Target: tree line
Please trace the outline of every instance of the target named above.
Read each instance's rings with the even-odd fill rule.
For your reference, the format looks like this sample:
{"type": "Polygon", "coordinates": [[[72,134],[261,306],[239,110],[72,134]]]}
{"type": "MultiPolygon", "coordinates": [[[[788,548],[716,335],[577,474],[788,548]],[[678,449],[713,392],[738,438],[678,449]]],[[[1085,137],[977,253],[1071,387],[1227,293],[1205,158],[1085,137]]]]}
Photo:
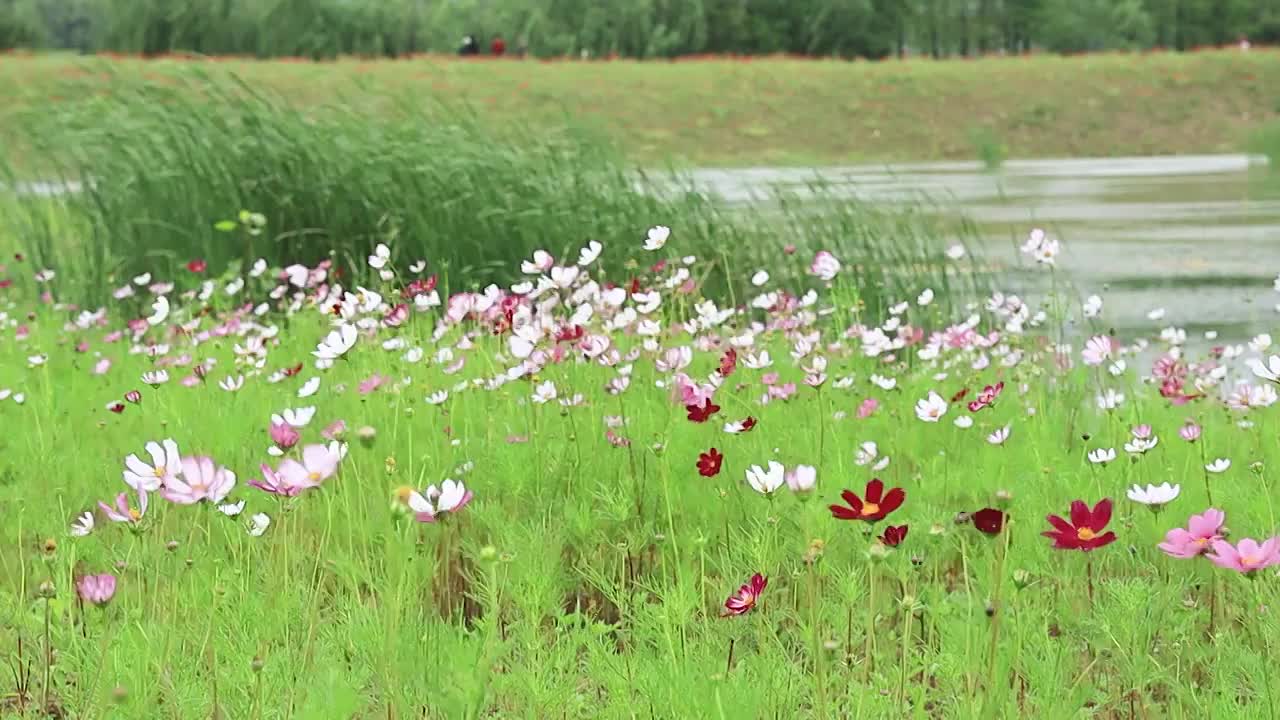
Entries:
{"type": "Polygon", "coordinates": [[[895,55],[961,56],[1032,51],[1071,52],[1162,47],[1176,50],[1248,40],[1254,43],[1280,43],[1280,0],[0,0],[0,48],[40,48],[147,54],[182,52],[218,55],[330,57],[348,55],[396,57],[415,53],[453,51],[464,35],[504,36],[512,49],[520,48],[535,56],[619,56],[645,58],[698,54],[771,54],[879,58],[895,55]]]}

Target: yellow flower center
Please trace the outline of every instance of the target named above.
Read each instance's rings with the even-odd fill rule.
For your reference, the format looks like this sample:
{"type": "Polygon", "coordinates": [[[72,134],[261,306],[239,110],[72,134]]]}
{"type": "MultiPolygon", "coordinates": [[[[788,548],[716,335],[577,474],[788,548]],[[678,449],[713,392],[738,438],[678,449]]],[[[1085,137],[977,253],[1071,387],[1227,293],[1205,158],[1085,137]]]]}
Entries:
{"type": "Polygon", "coordinates": [[[1097,537],[1092,529],[1086,527],[1077,529],[1077,536],[1080,541],[1089,541],[1097,537]]]}
{"type": "Polygon", "coordinates": [[[862,508],[861,515],[868,516],[877,514],[881,511],[877,503],[865,503],[862,508]]]}
{"type": "Polygon", "coordinates": [[[415,490],[409,486],[399,486],[394,491],[394,495],[399,501],[407,504],[410,496],[415,490]]]}
{"type": "Polygon", "coordinates": [[[309,473],[308,478],[313,481],[319,481],[321,478],[321,474],[313,471],[313,472],[309,473]]]}
{"type": "Polygon", "coordinates": [[[1208,542],[1208,538],[1197,538],[1194,542],[1195,545],[1201,547],[1205,546],[1208,542]]]}
{"type": "Polygon", "coordinates": [[[1240,558],[1241,565],[1244,567],[1248,567],[1256,565],[1260,559],[1256,556],[1249,555],[1245,555],[1240,558]]]}
{"type": "Polygon", "coordinates": [[[165,467],[161,466],[154,469],[154,476],[160,478],[165,477],[166,471],[165,467]]]}
{"type": "Polygon", "coordinates": [[[129,518],[132,522],[136,522],[140,520],[142,516],[138,510],[133,508],[129,508],[128,513],[129,518]]]}

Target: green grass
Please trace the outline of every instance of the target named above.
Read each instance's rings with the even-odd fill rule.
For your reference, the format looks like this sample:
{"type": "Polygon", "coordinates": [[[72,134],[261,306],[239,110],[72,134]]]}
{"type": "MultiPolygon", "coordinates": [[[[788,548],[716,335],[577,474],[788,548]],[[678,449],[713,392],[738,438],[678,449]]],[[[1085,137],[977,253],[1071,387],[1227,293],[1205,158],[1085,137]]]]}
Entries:
{"type": "Polygon", "coordinates": [[[1239,152],[1254,131],[1280,114],[1271,89],[1280,85],[1280,56],[1273,50],[1182,53],[1108,54],[1069,58],[1046,56],[937,62],[925,60],[874,63],[769,59],[662,62],[462,62],[442,57],[397,62],[347,60],[331,63],[161,60],[86,61],[65,56],[5,57],[0,66],[0,139],[12,130],[6,117],[24,107],[46,109],[79,104],[135,86],[188,86],[191,74],[236,75],[255,88],[277,92],[298,108],[315,108],[344,98],[370,118],[417,112],[441,102],[464,101],[474,107],[481,120],[496,128],[525,123],[554,133],[572,122],[589,124],[617,141],[630,159],[659,167],[670,161],[698,165],[826,165],[860,161],[975,159],[969,128],[985,127],[1004,142],[1009,158],[1239,152]]]}
{"type": "MultiPolygon", "coordinates": [[[[670,396],[660,350],[696,342],[678,331],[643,350],[643,335],[604,328],[604,304],[585,325],[634,357],[630,389],[616,397],[603,390],[620,370],[568,357],[490,391],[475,386],[514,365],[509,337],[489,321],[449,324],[438,309],[362,340],[330,370],[313,370],[309,353],[332,326],[324,305],[242,319],[228,336],[202,334],[230,321],[233,306],[266,298],[274,272],[251,280],[237,298],[215,291],[207,302],[182,299],[200,280],[158,264],[152,281],[176,280],[172,316],[137,338],[107,342],[107,334],[151,310],[138,297],[108,304],[103,324],[67,325],[76,312],[38,301],[31,262],[8,262],[0,356],[0,386],[26,395],[0,403],[0,654],[14,673],[0,682],[7,714],[40,718],[43,702],[63,717],[245,718],[504,717],[1190,717],[1259,718],[1273,715],[1276,571],[1249,580],[1201,561],[1173,561],[1154,548],[1165,532],[1211,504],[1225,510],[1232,539],[1275,535],[1275,407],[1249,412],[1250,428],[1211,396],[1174,408],[1141,382],[1137,358],[1118,378],[1082,367],[1062,372],[1044,342],[1057,328],[1003,334],[1000,355],[974,347],[927,359],[914,347],[871,358],[845,329],[889,319],[857,309],[858,283],[842,274],[830,287],[800,276],[810,257],[776,257],[769,282],[751,292],[817,290],[812,309],[747,310],[718,327],[700,327],[688,374],[702,380],[720,364],[722,342],[748,334],[775,359],[767,371],[740,366],[715,395],[722,412],[704,424],[691,423],[670,396]],[[122,490],[123,458],[166,436],[235,470],[245,514],[230,519],[209,505],[177,506],[155,496],[137,534],[99,515],[93,535],[67,538],[71,520],[122,490]],[[283,501],[246,486],[267,456],[269,416],[304,404],[317,408],[302,443],[321,442],[319,428],[343,418],[351,448],[336,477],[297,498],[283,501]],[[889,522],[911,527],[902,546],[882,554],[865,523],[835,521],[826,506],[876,475],[908,494],[889,522]],[[1050,549],[1044,515],[1105,497],[1114,498],[1117,542],[1088,554],[1050,549]],[[397,510],[397,487],[420,487],[459,477],[476,495],[471,505],[432,524],[416,524],[397,510]],[[931,390],[950,395],[1004,380],[1005,393],[966,430],[951,423],[965,409],[954,401],[939,424],[918,421],[913,405],[931,390]],[[759,495],[743,481],[748,466],[774,461],[818,468],[814,493],[759,495]],[[1137,423],[1150,423],[1162,442],[1151,452],[1100,467],[1085,461],[1087,450],[1123,445],[1137,423]],[[1183,494],[1159,517],[1123,498],[1128,484],[1181,482],[1183,494]],[[72,578],[105,571],[119,576],[119,592],[105,609],[76,601],[72,578]],[[1007,530],[991,539],[955,517],[995,503],[999,490],[1010,494],[1007,530]],[[717,617],[724,599],[757,571],[770,579],[757,607],[740,618],[717,617]],[[859,444],[872,439],[892,461],[878,472],[854,462],[859,444]],[[762,404],[769,370],[799,386],[793,398],[762,404]],[[699,477],[694,461],[711,446],[726,455],[718,477],[699,477]],[[580,406],[531,403],[536,385],[546,381],[580,406]],[[1106,387],[1126,393],[1127,401],[1111,414],[1096,411],[1093,397],[1106,387]],[[792,360],[796,326],[821,335],[807,358],[792,360]],[[608,416],[625,416],[629,447],[615,447],[605,437],[608,416]],[[802,381],[817,353],[830,360],[820,391],[802,381]],[[261,369],[233,349],[269,335],[261,369]],[[173,379],[152,390],[138,376],[164,362],[173,379]],[[140,387],[141,402],[116,415],[103,407],[140,387]],[[244,519],[257,512],[273,518],[264,535],[251,538],[244,519]],[[760,421],[753,431],[730,436],[721,425],[751,415],[760,421]],[[1196,445],[1177,438],[1187,417],[1205,426],[1196,445]],[[1228,473],[1209,476],[1200,467],[1217,456],[1234,461],[1228,473]],[[159,362],[130,351],[154,343],[170,346],[159,362]],[[367,396],[356,385],[376,373],[390,382],[367,396]],[[296,392],[310,376],[322,378],[319,393],[301,400],[296,392]],[[302,373],[274,384],[266,376],[297,362],[302,373]],[[982,438],[1006,424],[1013,434],[1000,448],[982,438]],[[870,384],[872,373],[898,379],[892,392],[870,384]],[[242,373],[244,388],[226,393],[217,383],[242,373]],[[205,365],[206,383],[179,384],[193,369],[205,365]],[[882,404],[868,419],[855,412],[868,397],[882,404]],[[423,400],[440,389],[452,391],[440,406],[423,400]],[[426,350],[422,363],[402,358],[412,346],[426,350]],[[103,376],[91,371],[102,358],[114,363],[103,376]],[[405,348],[380,347],[397,336],[405,348]]],[[[672,331],[694,316],[693,297],[662,290],[663,305],[649,317],[672,331]]],[[[591,279],[627,281],[626,242],[608,242],[591,279]]],[[[906,326],[941,330],[951,319],[940,307],[912,305],[900,318],[906,326]]],[[[392,243],[400,278],[376,287],[393,299],[413,258],[392,243]]],[[[678,225],[666,248],[648,257],[675,259],[691,252],[678,225]]],[[[661,288],[676,264],[658,273],[636,271],[645,287],[661,288]]],[[[59,276],[42,286],[58,295],[74,267],[58,264],[59,276]]],[[[978,331],[1002,330],[1004,322],[982,310],[978,331]]],[[[540,313],[563,323],[571,307],[540,313]]],[[[689,268],[698,278],[714,255],[689,268]]]]}

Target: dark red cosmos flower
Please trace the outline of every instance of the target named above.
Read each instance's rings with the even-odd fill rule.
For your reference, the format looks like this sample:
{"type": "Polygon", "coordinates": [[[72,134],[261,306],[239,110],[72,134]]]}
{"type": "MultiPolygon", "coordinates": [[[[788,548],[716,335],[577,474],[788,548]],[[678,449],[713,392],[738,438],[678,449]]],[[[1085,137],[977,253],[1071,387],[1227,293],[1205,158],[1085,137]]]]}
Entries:
{"type": "Polygon", "coordinates": [[[13,280],[5,278],[7,279],[0,279],[0,289],[5,289],[11,287],[13,284],[13,280]]]}
{"type": "Polygon", "coordinates": [[[724,457],[714,446],[704,453],[700,453],[697,463],[697,468],[700,475],[710,478],[719,474],[724,457]]]}
{"type": "Polygon", "coordinates": [[[889,547],[896,547],[906,539],[908,532],[908,525],[902,525],[900,526],[888,526],[879,538],[882,543],[889,547]]]}
{"type": "Polygon", "coordinates": [[[401,292],[402,297],[407,300],[413,300],[416,296],[429,293],[436,288],[437,281],[436,276],[432,275],[424,279],[416,279],[409,283],[401,292]]]}
{"type": "Polygon", "coordinates": [[[1041,534],[1053,540],[1055,549],[1075,549],[1087,551],[1105,546],[1115,541],[1116,537],[1114,532],[1102,532],[1110,520],[1112,512],[1112,501],[1104,498],[1091,509],[1081,500],[1072,501],[1070,512],[1070,523],[1057,515],[1048,515],[1047,520],[1054,529],[1041,534]]]}
{"type": "Polygon", "coordinates": [[[1007,518],[1004,512],[994,508],[984,508],[974,513],[971,517],[974,527],[985,534],[994,536],[1000,533],[1007,518]]]}
{"type": "Polygon", "coordinates": [[[202,259],[195,259],[186,264],[186,268],[193,273],[203,273],[207,268],[207,263],[202,259]]]}
{"type": "Polygon", "coordinates": [[[986,407],[991,407],[1004,388],[1004,382],[1002,381],[994,385],[988,385],[979,393],[976,399],[968,404],[970,412],[977,412],[986,407]]]}
{"type": "Polygon", "coordinates": [[[877,478],[867,483],[864,494],[865,500],[852,491],[847,489],[842,492],[842,497],[849,506],[835,505],[828,506],[834,517],[843,520],[860,520],[874,522],[882,519],[901,506],[905,499],[905,492],[900,488],[894,488],[885,495],[883,482],[877,478]]]}
{"type": "Polygon", "coordinates": [[[735,349],[731,348],[725,352],[720,361],[720,365],[718,371],[722,378],[728,378],[735,371],[738,357],[735,349]]]}
{"type": "Polygon", "coordinates": [[[709,397],[701,406],[695,405],[686,405],[688,419],[693,422],[698,423],[704,422],[721,409],[709,397]]]}
{"type": "Polygon", "coordinates": [[[768,580],[759,573],[755,573],[747,584],[742,585],[736,593],[728,597],[724,605],[723,616],[738,616],[749,612],[755,605],[763,591],[767,586],[768,580]]]}
{"type": "Polygon", "coordinates": [[[963,388],[953,395],[949,401],[953,403],[958,402],[964,398],[968,394],[969,390],[968,388],[963,388]]]}
{"type": "Polygon", "coordinates": [[[282,369],[283,374],[287,377],[292,377],[296,375],[301,372],[303,365],[300,363],[292,367],[287,367],[282,369]]]}
{"type": "Polygon", "coordinates": [[[122,413],[125,408],[125,404],[118,402],[114,402],[108,405],[108,409],[112,412],[118,414],[122,413]]]}

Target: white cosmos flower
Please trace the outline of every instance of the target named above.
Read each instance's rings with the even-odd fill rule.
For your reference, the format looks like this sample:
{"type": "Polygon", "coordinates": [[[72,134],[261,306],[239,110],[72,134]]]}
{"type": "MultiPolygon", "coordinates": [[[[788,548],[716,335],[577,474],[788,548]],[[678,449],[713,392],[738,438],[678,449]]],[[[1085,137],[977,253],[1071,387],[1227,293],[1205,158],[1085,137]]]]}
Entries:
{"type": "Polygon", "coordinates": [[[1272,344],[1272,338],[1270,334],[1265,333],[1261,333],[1250,340],[1249,346],[1253,351],[1261,353],[1269,348],[1272,344]]]}
{"type": "Polygon", "coordinates": [[[1205,466],[1206,471],[1217,474],[1224,473],[1231,465],[1231,461],[1226,458],[1218,458],[1205,466]]]}
{"type": "Polygon", "coordinates": [[[1011,425],[1006,425],[994,431],[987,436],[987,442],[993,445],[1001,445],[1007,440],[1011,433],[1011,425]]]}
{"type": "Polygon", "coordinates": [[[746,472],[746,478],[750,486],[758,492],[767,495],[772,493],[785,483],[785,467],[777,461],[769,461],[767,470],[763,469],[758,465],[752,465],[746,472]]]}
{"type": "Polygon", "coordinates": [[[531,399],[538,404],[544,404],[557,398],[557,391],[554,382],[548,380],[536,386],[531,399]]]}
{"type": "Polygon", "coordinates": [[[526,274],[531,275],[538,275],[550,269],[554,264],[554,258],[544,250],[539,249],[534,251],[532,260],[524,260],[521,264],[521,271],[526,274]]]}
{"type": "Polygon", "coordinates": [[[934,291],[931,288],[927,288],[921,292],[917,298],[917,304],[922,307],[931,304],[935,297],[934,291]]]}
{"type": "Polygon", "coordinates": [[[1115,409],[1124,403],[1125,397],[1122,393],[1119,393],[1113,389],[1107,389],[1104,393],[1097,396],[1096,402],[1099,409],[1110,411],[1115,409]]]}
{"type": "Polygon", "coordinates": [[[1261,379],[1273,382],[1280,383],[1280,355],[1271,355],[1267,360],[1265,364],[1260,358],[1251,358],[1246,361],[1246,365],[1250,368],[1254,375],[1261,379]]]}
{"type": "Polygon", "coordinates": [[[1096,366],[1111,358],[1114,350],[1114,346],[1111,337],[1104,335],[1099,335],[1091,338],[1086,342],[1085,347],[1082,351],[1082,355],[1084,363],[1089,366],[1096,366]]]}
{"type": "Polygon", "coordinates": [[[167,382],[170,378],[166,370],[162,370],[148,371],[143,373],[140,380],[145,384],[156,387],[167,382]]]}
{"type": "Polygon", "coordinates": [[[603,247],[600,242],[591,240],[588,245],[580,250],[578,261],[578,265],[582,267],[586,267],[592,264],[601,254],[603,247]]]}
{"type": "Polygon", "coordinates": [[[891,390],[895,388],[897,384],[897,378],[887,378],[877,374],[872,374],[870,377],[870,381],[877,386],[885,390],[891,390]]]}
{"type": "Polygon", "coordinates": [[[953,244],[946,249],[945,253],[947,257],[953,260],[959,260],[965,257],[966,251],[963,245],[957,244],[953,244]]]}
{"type": "Polygon", "coordinates": [[[251,517],[247,530],[248,534],[253,537],[260,537],[265,533],[271,523],[270,517],[264,513],[257,513],[251,517]]]}
{"type": "Polygon", "coordinates": [[[971,427],[974,421],[971,415],[961,415],[954,420],[954,424],[961,429],[966,429],[971,427]]]}
{"type": "Polygon", "coordinates": [[[217,508],[220,512],[229,517],[236,517],[242,512],[246,503],[243,499],[234,503],[228,503],[217,505],[217,508]]]}
{"type": "Polygon", "coordinates": [[[670,237],[671,231],[669,227],[659,225],[653,227],[648,230],[644,246],[645,250],[654,251],[662,249],[670,237]]]}
{"type": "Polygon", "coordinates": [[[143,273],[133,278],[133,283],[139,286],[143,286],[148,285],[151,281],[152,277],[151,273],[143,273]]]}
{"type": "Polygon", "coordinates": [[[768,272],[764,270],[760,270],[752,275],[751,282],[754,287],[761,287],[768,283],[770,276],[768,272]]]}
{"type": "Polygon", "coordinates": [[[150,465],[139,459],[136,454],[131,454],[125,458],[126,468],[123,473],[124,482],[136,491],[153,492],[159,490],[167,479],[179,477],[182,473],[182,467],[179,450],[175,440],[166,439],[158,443],[153,441],[146,443],[145,449],[153,461],[150,465]]]}
{"type": "Polygon", "coordinates": [[[449,392],[445,390],[440,390],[428,395],[424,400],[429,404],[438,406],[444,403],[449,398],[449,392]]]}
{"type": "Polygon", "coordinates": [[[316,393],[320,387],[321,381],[319,377],[312,377],[304,383],[304,385],[297,391],[297,397],[302,398],[310,397],[316,393]]]}
{"type": "Polygon", "coordinates": [[[948,406],[944,399],[934,391],[930,391],[927,397],[918,401],[915,407],[916,414],[919,419],[926,422],[938,422],[943,415],[947,412],[948,406]]]}
{"type": "Polygon", "coordinates": [[[859,448],[855,453],[855,464],[862,466],[870,464],[876,460],[878,456],[878,445],[873,441],[866,441],[861,444],[859,448]]]}
{"type": "Polygon", "coordinates": [[[1125,444],[1124,447],[1125,451],[1131,454],[1144,454],[1158,445],[1158,437],[1153,435],[1149,438],[1135,438],[1125,444]]]}
{"type": "Polygon", "coordinates": [[[358,337],[358,331],[353,325],[344,324],[329,333],[312,354],[322,361],[332,361],[344,355],[354,346],[358,337]]]}
{"type": "Polygon", "coordinates": [[[370,267],[379,270],[385,268],[390,259],[390,250],[386,244],[378,243],[375,248],[374,254],[368,257],[368,263],[370,267]]]}
{"type": "Polygon", "coordinates": [[[771,367],[773,363],[768,350],[763,350],[758,353],[748,353],[742,357],[742,362],[743,366],[750,369],[762,369],[771,367]]]}
{"type": "Polygon", "coordinates": [[[87,511],[80,515],[72,524],[69,531],[70,535],[76,537],[83,537],[88,535],[94,530],[95,524],[94,516],[92,512],[87,511]]]}
{"type": "Polygon", "coordinates": [[[1143,488],[1135,484],[1127,492],[1127,497],[1135,502],[1156,508],[1165,505],[1177,498],[1180,492],[1180,485],[1165,482],[1158,486],[1148,484],[1143,488]]]}
{"type": "Polygon", "coordinates": [[[153,313],[145,319],[150,326],[156,326],[161,324],[168,318],[170,311],[170,305],[166,296],[162,295],[156,297],[152,305],[153,313]]]}
{"type": "Polygon", "coordinates": [[[1148,320],[1157,321],[1162,319],[1166,316],[1166,311],[1163,307],[1150,310],[1147,314],[1148,320]]]}
{"type": "Polygon", "coordinates": [[[451,512],[461,508],[471,499],[471,494],[462,482],[447,479],[442,482],[438,490],[434,485],[429,487],[426,492],[427,497],[435,501],[435,513],[451,512]]]}
{"type": "Polygon", "coordinates": [[[250,277],[257,278],[264,274],[268,268],[268,264],[266,260],[262,258],[258,258],[253,264],[249,273],[250,277]]]}
{"type": "Polygon", "coordinates": [[[239,390],[243,387],[245,379],[243,375],[237,375],[235,376],[229,376],[225,377],[219,381],[219,387],[228,392],[234,392],[239,390]]]}
{"type": "Polygon", "coordinates": [[[1103,306],[1103,302],[1101,297],[1097,295],[1090,295],[1082,305],[1082,313],[1085,318],[1094,318],[1099,316],[1103,306]]]}
{"type": "Polygon", "coordinates": [[[1122,359],[1118,359],[1108,367],[1108,372],[1113,376],[1117,377],[1123,375],[1127,368],[1126,362],[1122,359]]]}
{"type": "Polygon", "coordinates": [[[274,414],[270,417],[274,425],[286,424],[294,428],[302,428],[309,424],[314,417],[317,409],[313,406],[291,409],[286,409],[280,414],[274,414]]]}
{"type": "Polygon", "coordinates": [[[1104,465],[1115,460],[1117,456],[1117,454],[1114,448],[1100,448],[1088,452],[1088,458],[1091,463],[1104,465]]]}

